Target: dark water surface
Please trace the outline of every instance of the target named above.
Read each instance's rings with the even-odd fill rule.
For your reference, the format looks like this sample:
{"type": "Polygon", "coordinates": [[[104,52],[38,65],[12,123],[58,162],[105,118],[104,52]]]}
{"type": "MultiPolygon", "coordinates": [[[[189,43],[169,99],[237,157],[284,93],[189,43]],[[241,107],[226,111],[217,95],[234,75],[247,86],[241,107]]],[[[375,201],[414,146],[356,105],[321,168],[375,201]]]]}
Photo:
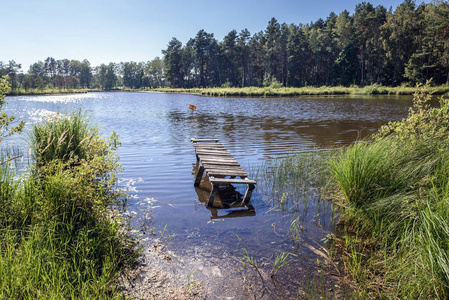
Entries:
{"type": "Polygon", "coordinates": [[[266,161],[298,150],[348,145],[360,136],[365,136],[389,121],[398,120],[406,115],[411,102],[411,97],[353,97],[349,96],[284,99],[235,98],[214,98],[189,95],[154,93],[90,93],[78,95],[16,97],[7,97],[6,111],[29,123],[38,121],[59,111],[63,113],[80,107],[89,112],[93,120],[101,129],[103,135],[108,137],[113,130],[121,136],[120,160],[124,168],[120,185],[129,187],[130,194],[128,214],[135,217],[132,223],[138,231],[143,223],[149,226],[144,239],[153,231],[159,237],[165,226],[164,238],[172,237],[166,248],[172,252],[172,273],[186,277],[191,273],[193,279],[202,283],[212,298],[228,299],[251,298],[289,298],[306,297],[311,293],[332,297],[337,295],[339,282],[334,271],[322,272],[317,266],[323,263],[322,239],[334,229],[330,205],[308,205],[301,213],[301,243],[292,239],[289,230],[293,215],[273,209],[271,199],[257,186],[251,201],[256,211],[248,216],[226,210],[217,211],[219,216],[231,216],[212,219],[212,213],[201,201],[202,191],[194,188],[192,171],[196,160],[190,138],[218,138],[250,174],[250,178],[256,176],[258,167],[266,161]],[[273,280],[269,276],[275,257],[280,252],[290,252],[291,263],[279,270],[273,280]],[[257,261],[263,277],[254,277],[250,267],[245,269],[240,261],[244,254],[243,246],[257,261]],[[189,103],[198,106],[197,112],[189,111],[189,103]]]}

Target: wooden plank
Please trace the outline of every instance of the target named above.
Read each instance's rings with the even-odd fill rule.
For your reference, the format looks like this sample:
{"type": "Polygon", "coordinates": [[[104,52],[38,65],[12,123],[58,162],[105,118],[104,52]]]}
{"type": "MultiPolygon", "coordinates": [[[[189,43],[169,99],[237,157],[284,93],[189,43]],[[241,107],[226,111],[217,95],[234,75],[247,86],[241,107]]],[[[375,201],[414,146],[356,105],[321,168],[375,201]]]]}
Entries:
{"type": "Polygon", "coordinates": [[[210,169],[205,171],[211,176],[230,176],[243,177],[247,177],[248,175],[245,171],[241,172],[235,171],[230,171],[215,169],[210,169]]]}
{"type": "Polygon", "coordinates": [[[238,166],[230,166],[227,168],[222,167],[224,166],[217,166],[213,167],[205,167],[206,172],[211,173],[211,172],[220,171],[227,172],[232,173],[230,172],[241,173],[246,173],[246,171],[242,168],[238,166]]]}
{"type": "Polygon", "coordinates": [[[223,151],[230,152],[224,147],[220,148],[204,147],[205,148],[201,147],[197,147],[196,149],[195,147],[195,151],[223,151]]]}
{"type": "Polygon", "coordinates": [[[191,140],[193,143],[200,142],[217,142],[220,140],[218,139],[210,139],[204,138],[206,139],[201,139],[191,138],[191,140]]]}
{"type": "Polygon", "coordinates": [[[197,155],[201,158],[201,161],[222,161],[233,162],[237,162],[234,157],[230,156],[222,156],[210,155],[201,154],[197,155]]]}
{"type": "Polygon", "coordinates": [[[213,164],[226,164],[226,163],[233,166],[240,166],[238,162],[231,158],[217,157],[208,157],[204,158],[204,156],[201,160],[202,164],[208,164],[206,163],[213,164]]]}
{"type": "Polygon", "coordinates": [[[227,154],[220,155],[214,154],[204,154],[200,153],[202,154],[197,154],[200,159],[214,159],[221,160],[219,159],[228,160],[235,160],[231,155],[227,154]]]}
{"type": "Polygon", "coordinates": [[[197,147],[195,150],[196,152],[201,151],[229,151],[224,147],[197,147]]]}
{"type": "Polygon", "coordinates": [[[196,143],[192,145],[196,148],[199,147],[226,147],[220,143],[196,143]]]}
{"type": "Polygon", "coordinates": [[[231,153],[229,151],[225,150],[209,150],[197,149],[196,152],[198,154],[216,154],[223,155],[221,154],[231,155],[231,153]]]}
{"type": "Polygon", "coordinates": [[[206,170],[209,169],[213,169],[228,170],[245,171],[241,166],[229,165],[211,164],[203,164],[203,165],[206,170]]]}
{"type": "Polygon", "coordinates": [[[247,177],[248,175],[246,171],[239,170],[235,170],[227,169],[229,170],[223,169],[205,169],[206,173],[212,175],[217,175],[217,174],[229,176],[247,177]]]}
{"type": "Polygon", "coordinates": [[[195,147],[195,150],[198,151],[229,151],[224,147],[216,147],[208,146],[206,147],[195,147]]]}
{"type": "Polygon", "coordinates": [[[196,149],[201,148],[226,148],[226,147],[220,144],[194,144],[194,148],[196,149]]]}
{"type": "Polygon", "coordinates": [[[224,184],[256,184],[256,181],[248,179],[231,179],[221,178],[217,178],[211,177],[213,178],[209,178],[211,183],[224,184]]]}
{"type": "Polygon", "coordinates": [[[206,164],[221,165],[237,166],[241,166],[240,165],[237,161],[233,160],[217,160],[207,159],[203,159],[201,160],[202,164],[206,164]]]}

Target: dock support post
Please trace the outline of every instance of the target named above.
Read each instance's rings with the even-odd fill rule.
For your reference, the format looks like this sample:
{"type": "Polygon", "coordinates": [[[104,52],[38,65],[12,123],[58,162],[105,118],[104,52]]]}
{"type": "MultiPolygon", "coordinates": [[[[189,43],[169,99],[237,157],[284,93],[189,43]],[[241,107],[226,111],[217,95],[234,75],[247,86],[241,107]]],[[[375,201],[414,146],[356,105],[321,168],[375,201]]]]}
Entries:
{"type": "Polygon", "coordinates": [[[209,207],[213,206],[214,199],[216,194],[216,192],[219,188],[219,185],[217,184],[213,184],[209,199],[207,206],[209,207]]]}
{"type": "Polygon", "coordinates": [[[248,205],[249,202],[252,194],[252,192],[255,188],[255,185],[253,184],[248,184],[248,187],[244,196],[243,201],[244,205],[248,205]]]}
{"type": "Polygon", "coordinates": [[[198,187],[200,185],[201,181],[204,171],[204,167],[201,165],[198,170],[198,171],[194,184],[195,187],[198,187]]]}

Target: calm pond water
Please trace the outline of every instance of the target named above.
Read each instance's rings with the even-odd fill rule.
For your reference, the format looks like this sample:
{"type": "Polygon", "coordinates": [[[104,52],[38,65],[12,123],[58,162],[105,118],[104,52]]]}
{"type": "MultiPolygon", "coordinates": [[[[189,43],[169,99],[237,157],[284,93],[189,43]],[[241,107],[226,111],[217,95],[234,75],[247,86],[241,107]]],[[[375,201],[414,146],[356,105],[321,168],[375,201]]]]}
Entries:
{"type": "MultiPolygon", "coordinates": [[[[103,135],[108,137],[113,130],[119,134],[122,145],[119,151],[124,171],[121,175],[121,185],[129,188],[129,215],[134,216],[132,224],[139,231],[144,224],[150,227],[141,234],[148,247],[152,247],[151,231],[159,238],[165,227],[164,238],[172,237],[166,248],[172,254],[166,265],[167,271],[185,278],[191,275],[194,280],[202,283],[210,297],[223,299],[258,298],[270,299],[307,297],[310,293],[333,297],[342,296],[335,270],[322,271],[318,266],[323,263],[323,238],[334,229],[330,205],[310,205],[301,212],[301,238],[295,242],[289,230],[293,215],[272,208],[271,201],[261,188],[256,188],[251,200],[256,213],[236,213],[228,210],[210,211],[201,201],[202,191],[193,187],[193,170],[196,160],[191,138],[218,138],[250,174],[250,178],[256,176],[258,167],[268,160],[300,150],[348,145],[360,136],[365,136],[389,121],[398,120],[406,115],[411,102],[411,97],[342,97],[310,97],[290,99],[230,98],[215,98],[190,95],[155,93],[91,93],[78,95],[7,97],[6,111],[29,124],[58,112],[65,112],[81,107],[91,115],[93,122],[99,126],[103,135]],[[290,252],[290,263],[285,266],[271,280],[269,276],[275,257],[281,252],[290,252]],[[262,276],[253,276],[251,268],[244,268],[240,261],[244,254],[243,246],[256,259],[262,276]],[[194,112],[188,109],[189,104],[195,104],[199,109],[194,112]],[[212,219],[212,213],[222,216],[212,219]]],[[[22,143],[19,137],[14,137],[16,143],[22,143]]]]}

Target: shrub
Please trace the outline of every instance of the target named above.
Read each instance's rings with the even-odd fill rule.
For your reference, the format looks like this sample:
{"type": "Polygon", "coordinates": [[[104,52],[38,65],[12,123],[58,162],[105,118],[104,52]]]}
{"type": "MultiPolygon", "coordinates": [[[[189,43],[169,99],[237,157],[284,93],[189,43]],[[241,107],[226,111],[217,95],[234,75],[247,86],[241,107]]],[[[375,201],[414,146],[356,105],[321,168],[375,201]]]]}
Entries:
{"type": "MultiPolygon", "coordinates": [[[[118,158],[114,153],[117,145],[117,137],[114,132],[110,139],[103,139],[98,135],[98,130],[90,125],[89,121],[80,110],[66,117],[62,116],[34,125],[29,137],[35,165],[30,166],[31,172],[24,174],[18,179],[9,166],[11,162],[9,157],[0,160],[0,299],[67,299],[72,298],[91,299],[103,299],[120,298],[117,280],[120,270],[134,262],[137,254],[133,243],[126,231],[118,210],[125,205],[121,192],[115,189],[116,174],[120,169],[118,158]]],[[[4,98],[0,88],[0,99],[4,98]]]]}

